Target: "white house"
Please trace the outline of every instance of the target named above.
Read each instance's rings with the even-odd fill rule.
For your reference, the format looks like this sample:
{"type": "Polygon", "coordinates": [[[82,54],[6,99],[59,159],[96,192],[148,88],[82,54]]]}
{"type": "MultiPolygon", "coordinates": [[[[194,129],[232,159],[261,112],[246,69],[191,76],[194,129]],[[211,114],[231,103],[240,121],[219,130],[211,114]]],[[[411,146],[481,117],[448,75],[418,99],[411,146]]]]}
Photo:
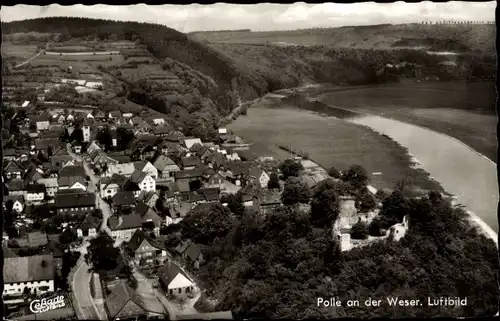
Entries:
{"type": "Polygon", "coordinates": [[[172,262],[168,262],[159,270],[158,274],[160,281],[163,287],[167,294],[174,296],[183,295],[194,291],[194,284],[192,280],[188,277],[186,273],[182,271],[179,267],[172,262]]]}
{"type": "Polygon", "coordinates": [[[73,122],[75,118],[74,117],[74,116],[70,114],[66,117],[66,121],[69,122],[73,122]]]}
{"type": "Polygon", "coordinates": [[[138,170],[148,174],[149,175],[154,179],[158,179],[158,170],[151,162],[147,161],[138,161],[134,163],[135,170],[138,170]]]}
{"type": "Polygon", "coordinates": [[[179,167],[173,160],[168,157],[164,155],[159,155],[161,156],[158,156],[153,165],[154,165],[160,175],[159,176],[164,179],[169,179],[173,180],[174,178],[174,173],[180,171],[179,167]]]}
{"type": "Polygon", "coordinates": [[[129,118],[133,117],[133,114],[131,113],[124,113],[121,115],[125,118],[129,118]]]}
{"type": "Polygon", "coordinates": [[[154,121],[153,122],[154,124],[160,126],[158,125],[163,125],[165,124],[165,120],[162,118],[157,118],[152,120],[154,121]]]}
{"type": "Polygon", "coordinates": [[[227,134],[227,129],[225,128],[219,128],[218,130],[218,134],[223,135],[227,134]]]}
{"type": "Polygon", "coordinates": [[[198,144],[203,146],[203,144],[200,138],[185,138],[184,140],[184,144],[187,149],[190,149],[194,144],[198,144]]]}
{"type": "Polygon", "coordinates": [[[156,191],[156,183],[154,179],[148,174],[144,172],[136,170],[132,175],[131,174],[130,180],[138,185],[141,191],[144,191],[148,192],[152,191],[156,191]]]}
{"type": "Polygon", "coordinates": [[[142,227],[142,221],[140,215],[133,213],[132,214],[117,216],[113,216],[108,219],[108,225],[111,232],[112,237],[116,243],[129,242],[136,230],[142,227]]]}
{"type": "Polygon", "coordinates": [[[100,191],[100,197],[104,199],[108,197],[113,197],[120,189],[120,184],[112,177],[106,177],[101,179],[99,183],[100,191]]]}
{"type": "Polygon", "coordinates": [[[58,179],[54,177],[50,178],[42,178],[37,180],[37,183],[45,185],[47,195],[51,196],[52,198],[57,193],[59,185],[58,183],[58,179]]]}
{"type": "Polygon", "coordinates": [[[94,117],[92,113],[88,113],[86,116],[87,119],[94,119],[94,117]]]}
{"type": "Polygon", "coordinates": [[[45,185],[41,184],[30,184],[32,185],[28,185],[27,192],[25,199],[28,204],[40,204],[44,199],[46,191],[45,185]]]}
{"type": "Polygon", "coordinates": [[[113,176],[113,174],[117,174],[122,175],[126,177],[130,176],[136,169],[134,164],[135,163],[131,162],[130,163],[114,164],[110,164],[108,165],[108,169],[104,174],[104,176],[109,177],[113,176]]]}
{"type": "Polygon", "coordinates": [[[20,106],[23,108],[29,107],[27,106],[31,103],[28,101],[24,101],[22,105],[20,106]]]}
{"type": "Polygon", "coordinates": [[[85,123],[84,123],[82,127],[83,137],[83,141],[86,142],[90,142],[91,132],[91,130],[89,124],[85,123]]]}
{"type": "Polygon", "coordinates": [[[53,255],[33,255],[35,256],[13,257],[8,257],[4,259],[4,288],[3,295],[16,296],[22,297],[25,289],[30,289],[31,293],[35,293],[38,295],[54,292],[54,284],[56,263],[54,259],[53,255]]]}
{"type": "Polygon", "coordinates": [[[87,81],[83,79],[63,79],[65,78],[61,79],[61,83],[70,84],[74,85],[85,86],[85,85],[87,81]]]}
{"type": "Polygon", "coordinates": [[[252,167],[249,174],[254,179],[260,184],[261,188],[267,188],[268,183],[270,179],[270,177],[266,172],[259,168],[254,166],[255,167],[252,167]]]}
{"type": "Polygon", "coordinates": [[[36,121],[36,125],[37,131],[41,131],[48,130],[50,125],[50,120],[48,116],[44,114],[45,115],[40,116],[38,120],[36,121]]]}
{"type": "Polygon", "coordinates": [[[96,143],[92,142],[87,148],[87,152],[90,156],[95,150],[101,150],[101,149],[96,143]]]}
{"type": "Polygon", "coordinates": [[[22,213],[24,209],[24,199],[23,195],[11,195],[9,196],[4,196],[4,201],[3,199],[4,205],[4,207],[6,203],[11,200],[13,202],[12,205],[13,205],[12,208],[15,212],[20,213],[22,213]]]}
{"type": "Polygon", "coordinates": [[[85,182],[85,178],[77,176],[71,176],[69,177],[60,177],[58,182],[59,186],[59,190],[77,190],[86,191],[87,187],[85,182]]]}

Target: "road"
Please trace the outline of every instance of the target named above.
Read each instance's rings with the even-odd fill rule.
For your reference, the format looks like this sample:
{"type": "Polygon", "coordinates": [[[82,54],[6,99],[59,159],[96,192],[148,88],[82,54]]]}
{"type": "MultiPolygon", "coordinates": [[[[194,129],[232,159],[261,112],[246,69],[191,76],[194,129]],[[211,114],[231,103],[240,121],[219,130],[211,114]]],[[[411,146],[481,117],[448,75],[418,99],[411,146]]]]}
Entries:
{"type": "Polygon", "coordinates": [[[40,55],[45,52],[45,50],[41,50],[40,52],[26,61],[19,64],[15,65],[15,68],[18,68],[28,63],[32,60],[39,56],[40,55]]]}
{"type": "Polygon", "coordinates": [[[75,311],[79,320],[108,320],[103,310],[99,311],[91,295],[89,284],[93,274],[89,272],[89,267],[85,261],[84,256],[87,252],[86,248],[89,243],[84,243],[86,244],[78,249],[78,250],[82,255],[78,262],[71,280],[71,285],[76,301],[74,305],[75,307],[75,311]]]}
{"type": "Polygon", "coordinates": [[[101,227],[100,231],[105,231],[109,235],[111,235],[111,232],[108,226],[108,220],[111,215],[111,208],[100,196],[98,187],[97,187],[100,179],[96,176],[91,168],[89,163],[80,155],[75,154],[71,149],[70,144],[67,144],[67,149],[68,153],[72,156],[75,161],[82,163],[86,174],[90,179],[90,183],[87,190],[96,194],[96,208],[101,209],[103,216],[101,227]]]}

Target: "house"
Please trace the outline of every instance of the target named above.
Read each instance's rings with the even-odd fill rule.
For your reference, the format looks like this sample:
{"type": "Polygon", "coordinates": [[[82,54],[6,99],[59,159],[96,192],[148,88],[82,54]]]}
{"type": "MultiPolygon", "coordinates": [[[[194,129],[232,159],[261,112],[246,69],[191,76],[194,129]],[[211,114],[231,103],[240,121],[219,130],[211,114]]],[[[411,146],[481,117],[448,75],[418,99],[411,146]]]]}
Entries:
{"type": "MultiPolygon", "coordinates": [[[[139,215],[141,219],[144,228],[145,227],[151,229],[157,234],[159,234],[159,228],[163,222],[161,217],[152,209],[148,207],[145,203],[139,201],[133,210],[133,212],[139,215]]],[[[167,225],[171,224],[171,222],[167,222],[167,225]]]]}
{"type": "Polygon", "coordinates": [[[58,171],[64,167],[70,165],[74,166],[73,160],[72,156],[68,155],[58,155],[50,157],[50,162],[53,170],[58,171]]]}
{"type": "Polygon", "coordinates": [[[42,114],[36,121],[36,127],[37,131],[41,131],[48,130],[49,128],[50,123],[50,119],[48,115],[46,114],[42,114]]]}
{"type": "Polygon", "coordinates": [[[180,171],[180,169],[174,161],[170,158],[164,155],[159,155],[153,164],[154,166],[157,170],[160,178],[171,180],[173,181],[174,179],[174,173],[180,171]]]}
{"type": "Polygon", "coordinates": [[[12,210],[18,213],[22,213],[24,209],[24,199],[23,195],[14,195],[10,196],[4,196],[3,198],[3,202],[4,210],[6,210],[6,205],[10,202],[8,201],[12,201],[12,210]]]}
{"type": "Polygon", "coordinates": [[[4,288],[3,295],[13,296],[17,296],[21,297],[24,293],[25,289],[30,289],[31,293],[35,293],[39,295],[54,292],[55,267],[53,255],[33,255],[35,256],[13,257],[6,257],[4,260],[4,288]]]}
{"type": "Polygon", "coordinates": [[[26,171],[24,175],[24,179],[29,181],[30,182],[35,182],[40,179],[43,178],[42,174],[44,174],[44,169],[43,171],[42,166],[38,167],[32,163],[33,164],[28,165],[28,169],[26,171]]]}
{"type": "Polygon", "coordinates": [[[158,300],[155,295],[143,293],[139,294],[137,293],[127,285],[126,280],[120,280],[110,289],[111,293],[106,297],[105,304],[105,308],[108,316],[108,320],[112,321],[117,320],[135,320],[158,319],[164,319],[166,314],[162,304],[158,300]]]}
{"type": "Polygon", "coordinates": [[[189,239],[186,240],[181,242],[175,247],[174,251],[182,257],[185,257],[185,254],[188,248],[192,243],[193,242],[189,239]]]}
{"type": "Polygon", "coordinates": [[[45,186],[47,195],[53,197],[57,192],[59,187],[58,180],[57,178],[53,177],[51,178],[41,178],[36,181],[38,184],[42,184],[45,186]]]}
{"type": "Polygon", "coordinates": [[[197,166],[201,165],[201,161],[200,158],[193,156],[189,157],[183,157],[181,160],[183,170],[192,170],[196,168],[197,166]]]}
{"type": "Polygon", "coordinates": [[[137,200],[142,202],[151,208],[155,208],[157,202],[160,197],[156,192],[150,191],[149,192],[145,191],[141,191],[141,192],[137,200]]]}
{"type": "Polygon", "coordinates": [[[120,118],[121,116],[121,112],[119,110],[115,110],[110,112],[109,111],[108,118],[111,119],[115,120],[120,118]]]}
{"type": "Polygon", "coordinates": [[[105,199],[109,197],[113,197],[118,191],[122,190],[122,188],[127,180],[127,178],[123,176],[118,174],[115,174],[111,177],[105,177],[100,180],[99,183],[100,194],[101,198],[105,199]]]}
{"type": "Polygon", "coordinates": [[[110,177],[116,174],[122,175],[128,177],[132,175],[132,174],[136,169],[135,164],[132,162],[128,163],[116,164],[110,164],[108,165],[108,169],[104,175],[105,176],[110,177]]]}
{"type": "Polygon", "coordinates": [[[282,205],[281,200],[281,196],[279,192],[268,192],[263,195],[263,196],[259,198],[257,207],[262,215],[265,215],[271,212],[275,209],[280,207],[282,205]]]}
{"type": "Polygon", "coordinates": [[[66,121],[70,123],[74,121],[75,119],[75,117],[71,114],[69,114],[68,116],[67,114],[66,121]]]}
{"type": "Polygon", "coordinates": [[[270,179],[270,177],[265,171],[260,168],[256,166],[252,166],[249,172],[249,181],[255,182],[259,184],[260,184],[261,188],[267,188],[267,185],[270,179]]]}
{"type": "Polygon", "coordinates": [[[204,185],[205,187],[210,188],[217,188],[222,189],[224,181],[225,181],[224,177],[218,173],[215,173],[210,176],[204,185]]]}
{"type": "Polygon", "coordinates": [[[130,181],[138,185],[141,191],[156,191],[156,183],[154,179],[148,174],[144,172],[137,170],[133,172],[130,178],[130,181]]]}
{"type": "Polygon", "coordinates": [[[158,179],[158,170],[153,164],[148,161],[138,161],[133,163],[135,168],[135,170],[140,171],[146,173],[151,176],[154,180],[158,179]]]}
{"type": "Polygon", "coordinates": [[[101,149],[97,143],[93,142],[87,147],[87,152],[90,156],[94,151],[98,150],[102,150],[101,149]]]}
{"type": "Polygon", "coordinates": [[[3,159],[9,161],[17,159],[19,155],[18,156],[18,152],[14,149],[5,149],[3,152],[3,159]]]}
{"type": "Polygon", "coordinates": [[[198,144],[203,145],[203,144],[200,138],[188,137],[183,137],[178,139],[188,150],[195,144],[198,144]]]}
{"type": "Polygon", "coordinates": [[[103,221],[92,213],[90,213],[86,215],[84,220],[78,225],[77,229],[77,233],[78,237],[93,237],[97,236],[97,232],[98,232],[102,222],[103,221]]]}
{"type": "Polygon", "coordinates": [[[209,203],[214,202],[218,202],[220,199],[220,190],[217,188],[203,188],[199,190],[199,192],[203,197],[203,201],[209,203]]]}
{"type": "Polygon", "coordinates": [[[213,154],[213,153],[210,148],[206,146],[203,146],[201,147],[195,151],[195,155],[200,158],[200,160],[204,163],[207,158],[211,155],[213,154]]]}
{"type": "Polygon", "coordinates": [[[95,208],[96,204],[96,199],[95,194],[91,193],[75,192],[65,191],[63,192],[59,191],[55,196],[55,206],[58,214],[64,214],[64,213],[73,215],[80,214],[88,214],[93,212],[95,208]]]}
{"type": "Polygon", "coordinates": [[[9,195],[21,195],[26,196],[27,192],[28,182],[24,180],[20,179],[14,179],[7,183],[8,191],[9,191],[9,195]]]}
{"type": "Polygon", "coordinates": [[[170,128],[165,126],[159,126],[157,127],[153,127],[151,130],[151,132],[154,136],[159,137],[164,137],[168,135],[170,131],[170,128]]]}
{"type": "Polygon", "coordinates": [[[30,103],[30,101],[24,101],[22,105],[20,106],[23,108],[29,107],[28,106],[30,103]]]}
{"type": "Polygon", "coordinates": [[[115,212],[125,210],[123,209],[128,209],[132,208],[135,204],[136,203],[136,199],[134,193],[131,191],[120,191],[115,194],[112,198],[112,203],[113,209],[115,212]]]}
{"type": "Polygon", "coordinates": [[[76,177],[74,176],[85,177],[86,175],[86,173],[84,167],[81,165],[77,165],[73,166],[66,166],[61,169],[58,173],[59,177],[76,177]]]}
{"type": "Polygon", "coordinates": [[[45,185],[41,184],[29,184],[27,188],[27,193],[25,197],[27,205],[28,204],[39,204],[43,201],[45,197],[46,191],[45,185]]]}
{"type": "Polygon", "coordinates": [[[162,286],[166,293],[172,296],[180,295],[193,292],[194,288],[194,284],[192,280],[176,265],[172,262],[168,261],[158,272],[158,274],[161,286],[162,286]]]}
{"type": "Polygon", "coordinates": [[[201,187],[202,181],[202,177],[203,175],[201,171],[196,169],[194,170],[185,170],[179,171],[174,173],[175,182],[179,191],[184,192],[195,190],[201,187]]]}
{"type": "Polygon", "coordinates": [[[131,255],[135,264],[139,266],[151,265],[155,264],[161,264],[167,259],[167,255],[166,250],[155,247],[151,241],[147,239],[146,234],[141,230],[136,230],[127,245],[127,249],[131,255]]]}
{"type": "Polygon", "coordinates": [[[119,216],[111,216],[108,220],[108,226],[111,231],[111,235],[116,242],[120,243],[129,241],[136,230],[142,228],[143,222],[141,216],[134,212],[130,214],[119,216]]]}
{"type": "Polygon", "coordinates": [[[199,246],[193,243],[189,245],[189,246],[185,252],[185,258],[188,262],[190,264],[196,269],[200,268],[199,267],[203,262],[203,256],[201,250],[199,246]]]}
{"type": "Polygon", "coordinates": [[[59,190],[69,190],[67,189],[85,191],[87,190],[85,179],[86,178],[79,176],[72,176],[68,177],[64,176],[59,178],[58,182],[59,188],[59,190]]]}
{"type": "Polygon", "coordinates": [[[25,170],[23,166],[15,160],[12,160],[8,162],[3,171],[6,179],[8,180],[13,179],[21,179],[23,174],[25,170]]]}
{"type": "Polygon", "coordinates": [[[162,118],[155,118],[157,119],[153,119],[153,121],[154,125],[160,126],[158,125],[163,125],[165,124],[165,120],[162,118]]]}

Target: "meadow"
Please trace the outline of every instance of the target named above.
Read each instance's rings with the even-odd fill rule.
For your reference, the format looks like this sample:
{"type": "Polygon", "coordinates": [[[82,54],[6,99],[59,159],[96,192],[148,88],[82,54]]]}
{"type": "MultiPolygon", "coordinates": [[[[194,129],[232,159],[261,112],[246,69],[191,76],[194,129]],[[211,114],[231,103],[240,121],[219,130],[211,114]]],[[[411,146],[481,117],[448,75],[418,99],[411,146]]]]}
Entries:
{"type": "Polygon", "coordinates": [[[329,105],[387,117],[427,128],[454,137],[496,162],[497,158],[497,138],[496,134],[497,120],[495,109],[496,92],[493,83],[480,82],[467,84],[463,82],[451,82],[449,83],[431,83],[417,84],[412,86],[402,85],[395,85],[373,88],[364,88],[346,91],[337,91],[318,95],[319,99],[329,105]]]}
{"type": "Polygon", "coordinates": [[[359,164],[366,168],[369,174],[381,172],[381,175],[371,175],[371,184],[377,188],[392,188],[402,179],[409,178],[414,188],[422,191],[440,188],[438,183],[429,179],[428,175],[424,171],[412,168],[411,159],[406,150],[388,137],[376,133],[371,129],[353,124],[331,117],[326,117],[310,111],[301,110],[292,106],[284,106],[280,103],[267,101],[265,99],[248,109],[248,115],[238,117],[238,119],[227,125],[228,129],[252,144],[249,150],[244,155],[256,157],[261,156],[270,156],[282,160],[290,155],[278,146],[290,146],[292,149],[307,153],[309,158],[325,168],[333,166],[340,170],[344,170],[354,164],[359,164]]]}

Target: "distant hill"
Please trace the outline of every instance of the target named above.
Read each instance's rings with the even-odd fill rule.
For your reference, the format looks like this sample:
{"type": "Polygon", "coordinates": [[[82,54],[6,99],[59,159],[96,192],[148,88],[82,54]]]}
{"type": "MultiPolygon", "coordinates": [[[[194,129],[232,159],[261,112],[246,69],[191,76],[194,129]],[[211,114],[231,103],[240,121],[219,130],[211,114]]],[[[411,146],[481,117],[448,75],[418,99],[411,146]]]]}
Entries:
{"type": "Polygon", "coordinates": [[[458,24],[454,25],[404,24],[398,25],[382,24],[384,25],[360,26],[350,26],[335,28],[324,28],[282,31],[256,32],[212,33],[208,32],[191,34],[190,37],[197,40],[213,43],[267,44],[280,43],[287,43],[301,45],[324,45],[342,48],[387,49],[397,47],[424,47],[434,51],[447,50],[466,51],[477,50],[485,52],[495,52],[495,25],[489,24],[458,24]]]}
{"type": "Polygon", "coordinates": [[[306,83],[323,83],[359,85],[377,84],[389,81],[397,81],[398,77],[417,77],[438,75],[444,79],[465,79],[493,75],[496,69],[495,54],[488,54],[486,49],[494,46],[493,38],[485,39],[494,32],[493,26],[468,26],[388,25],[267,32],[235,31],[197,32],[187,35],[163,25],[143,23],[79,18],[54,17],[2,23],[2,32],[6,41],[22,41],[41,46],[49,41],[63,44],[70,41],[72,45],[87,42],[110,42],[124,40],[132,42],[148,53],[147,62],[133,62],[129,59],[122,65],[111,67],[102,66],[96,71],[114,77],[114,81],[123,88],[118,94],[137,104],[145,106],[167,115],[174,126],[181,127],[188,133],[208,139],[221,118],[229,114],[240,102],[256,98],[270,91],[299,86],[306,83]],[[476,51],[456,58],[456,68],[450,71],[439,66],[447,57],[429,55],[422,51],[397,48],[393,45],[406,46],[425,45],[435,49],[476,51]],[[404,63],[406,67],[400,70],[387,72],[386,65],[404,63]],[[137,73],[121,72],[117,68],[139,68],[137,73]],[[286,43],[315,45],[311,46],[287,46],[286,43]],[[147,74],[159,74],[161,79],[143,76],[147,74]],[[286,44],[281,46],[267,45],[276,41],[286,44]],[[171,75],[172,81],[165,81],[165,74],[171,75]],[[479,48],[486,48],[484,52],[477,52],[479,48]]]}

